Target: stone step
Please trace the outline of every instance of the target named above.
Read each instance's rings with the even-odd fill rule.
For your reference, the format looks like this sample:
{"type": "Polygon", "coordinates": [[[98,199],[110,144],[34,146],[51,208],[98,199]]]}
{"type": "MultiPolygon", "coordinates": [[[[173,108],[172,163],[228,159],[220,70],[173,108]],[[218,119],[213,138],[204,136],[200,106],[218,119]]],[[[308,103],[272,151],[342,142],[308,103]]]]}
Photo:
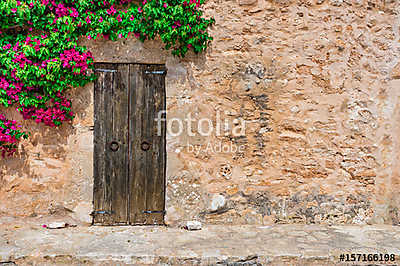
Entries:
{"type": "Polygon", "coordinates": [[[358,226],[287,225],[257,226],[246,225],[236,226],[208,225],[197,231],[189,231],[177,228],[147,226],[143,227],[113,227],[85,226],[69,227],[61,229],[48,229],[38,225],[27,224],[15,227],[11,225],[0,225],[0,265],[82,265],[356,265],[349,262],[340,262],[340,254],[395,254],[395,261],[356,262],[357,265],[398,265],[400,261],[400,227],[384,225],[358,226]]]}

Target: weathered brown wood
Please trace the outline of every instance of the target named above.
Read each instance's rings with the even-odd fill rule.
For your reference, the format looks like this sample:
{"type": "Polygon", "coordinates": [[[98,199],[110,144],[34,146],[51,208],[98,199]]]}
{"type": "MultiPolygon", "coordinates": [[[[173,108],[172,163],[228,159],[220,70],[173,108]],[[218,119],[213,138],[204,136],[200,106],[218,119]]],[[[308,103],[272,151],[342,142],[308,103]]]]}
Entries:
{"type": "Polygon", "coordinates": [[[106,76],[105,81],[103,85],[104,103],[104,121],[101,122],[104,123],[105,145],[104,165],[105,169],[104,176],[104,201],[103,208],[99,210],[107,213],[99,215],[103,216],[102,223],[105,225],[113,225],[112,213],[113,213],[111,196],[112,198],[112,188],[111,184],[113,177],[114,172],[109,170],[113,168],[113,161],[109,152],[109,148],[108,146],[112,138],[112,132],[113,110],[108,111],[108,107],[112,106],[112,102],[114,95],[114,73],[106,72],[103,74],[106,76]]]}
{"type": "Polygon", "coordinates": [[[114,173],[111,180],[112,200],[112,214],[113,224],[128,224],[128,170],[130,170],[125,166],[128,158],[128,114],[129,92],[129,65],[125,64],[120,64],[116,66],[117,72],[114,73],[113,87],[114,91],[111,104],[113,112],[112,119],[111,138],[108,144],[116,143],[115,146],[118,150],[114,151],[109,147],[108,153],[112,162],[112,169],[109,169],[114,173]]]}
{"type": "MultiPolygon", "coordinates": [[[[157,187],[155,204],[154,208],[165,211],[165,205],[166,173],[166,161],[167,157],[166,150],[166,122],[161,123],[161,134],[157,136],[158,128],[155,122],[155,125],[154,131],[156,135],[158,140],[158,145],[155,147],[159,147],[158,153],[156,153],[157,156],[154,161],[159,163],[155,164],[159,171],[157,175],[156,187],[157,187]]],[[[154,95],[155,99],[155,107],[156,113],[166,110],[166,99],[165,78],[167,69],[164,67],[161,68],[164,72],[163,76],[158,76],[159,79],[156,94],[154,95]]],[[[158,224],[164,224],[164,220],[165,212],[156,216],[158,224]]],[[[166,116],[166,114],[163,115],[166,116]]]]}
{"type": "Polygon", "coordinates": [[[95,211],[99,212],[94,217],[94,223],[103,225],[134,224],[163,224],[164,215],[165,165],[165,122],[162,123],[161,135],[157,135],[158,129],[156,119],[158,112],[165,109],[165,76],[158,73],[165,70],[162,66],[156,65],[122,64],[96,64],[98,79],[95,83],[95,125],[94,172],[95,176],[94,191],[94,203],[95,211]],[[151,145],[148,150],[142,150],[143,141],[151,145]],[[160,213],[147,213],[147,211],[160,211],[160,213]],[[114,146],[110,146],[114,142],[114,146]]]}
{"type": "Polygon", "coordinates": [[[148,211],[164,211],[165,161],[165,123],[162,123],[163,127],[161,136],[157,136],[157,124],[155,120],[157,112],[165,109],[165,76],[151,73],[154,71],[160,71],[165,70],[160,66],[133,65],[130,72],[131,78],[131,99],[130,112],[131,116],[130,123],[132,130],[130,130],[131,155],[130,176],[131,180],[130,187],[130,210],[131,214],[130,219],[130,224],[163,224],[164,213],[142,213],[148,211]],[[146,142],[150,144],[150,149],[146,151],[142,150],[142,142],[146,142]]]}
{"type": "MultiPolygon", "coordinates": [[[[105,136],[103,124],[101,121],[104,121],[104,98],[103,87],[105,74],[101,72],[97,73],[98,78],[94,85],[94,122],[95,120],[94,129],[94,193],[93,192],[94,200],[94,210],[102,210],[104,203],[104,184],[105,182],[104,177],[105,167],[104,163],[105,149],[105,136]]],[[[93,222],[96,224],[102,224],[102,216],[96,214],[93,218],[93,222]]]]}
{"type": "MultiPolygon", "coordinates": [[[[159,66],[154,65],[145,67],[144,78],[144,89],[148,96],[146,103],[148,118],[146,125],[147,138],[151,143],[151,149],[147,153],[147,174],[146,178],[147,182],[146,187],[146,207],[148,211],[163,211],[164,209],[164,186],[165,152],[165,147],[163,141],[165,138],[165,123],[161,123],[161,136],[158,135],[158,124],[154,119],[160,111],[165,110],[165,83],[164,85],[165,76],[158,74],[165,70],[159,66]]],[[[162,224],[164,215],[162,212],[160,213],[147,213],[147,224],[162,224]]]]}
{"type": "MultiPolygon", "coordinates": [[[[149,74],[145,73],[151,71],[151,66],[143,66],[143,70],[142,73],[144,81],[143,88],[145,96],[144,100],[145,102],[145,111],[142,123],[143,127],[142,144],[144,140],[150,145],[150,149],[146,151],[143,151],[145,158],[146,162],[145,167],[145,171],[146,203],[146,211],[153,211],[152,204],[153,206],[154,183],[155,179],[154,172],[155,165],[154,167],[152,160],[152,155],[154,148],[154,140],[152,134],[152,128],[151,126],[154,122],[154,102],[152,93],[151,88],[151,78],[149,81],[149,74]]],[[[153,224],[153,214],[149,213],[146,213],[146,224],[153,224]]]]}
{"type": "Polygon", "coordinates": [[[145,111],[145,104],[144,102],[145,96],[143,88],[143,84],[142,65],[131,65],[130,70],[130,118],[130,180],[130,224],[146,224],[146,217],[143,212],[146,208],[146,182],[144,173],[146,164],[145,157],[146,154],[141,150],[141,140],[144,133],[143,122],[145,111]]]}
{"type": "MultiPolygon", "coordinates": [[[[111,183],[113,173],[107,170],[112,168],[112,162],[107,151],[107,145],[112,136],[110,136],[112,127],[112,110],[108,112],[106,111],[112,102],[114,89],[113,88],[114,73],[112,72],[96,71],[99,77],[95,84],[95,137],[94,160],[95,164],[94,177],[95,181],[94,184],[94,212],[106,212],[94,215],[94,224],[104,224],[108,225],[113,223],[111,215],[112,211],[111,192],[112,194],[111,183]]],[[[110,66],[106,65],[98,65],[97,69],[110,69],[110,66]]]]}

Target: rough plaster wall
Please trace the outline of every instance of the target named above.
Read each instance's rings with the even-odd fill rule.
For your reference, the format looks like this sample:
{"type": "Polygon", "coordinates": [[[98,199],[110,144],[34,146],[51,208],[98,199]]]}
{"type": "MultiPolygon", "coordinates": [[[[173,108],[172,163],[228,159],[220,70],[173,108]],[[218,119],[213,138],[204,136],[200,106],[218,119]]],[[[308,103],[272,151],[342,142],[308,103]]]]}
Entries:
{"type": "Polygon", "coordinates": [[[42,125],[38,125],[32,121],[24,121],[17,112],[6,111],[8,116],[19,121],[27,129],[32,133],[30,138],[22,143],[21,148],[16,157],[3,159],[0,163],[0,214],[18,216],[35,216],[40,214],[69,215],[86,222],[90,221],[89,214],[92,208],[92,190],[93,162],[92,158],[93,150],[93,134],[89,127],[93,124],[93,85],[89,85],[84,88],[75,89],[70,91],[76,113],[76,117],[72,124],[66,124],[57,130],[42,125]]]}
{"type": "MultiPolygon", "coordinates": [[[[211,118],[215,121],[218,110],[222,119],[242,118],[247,121],[246,137],[222,136],[167,136],[167,224],[176,225],[186,220],[198,219],[208,223],[236,223],[265,224],[281,222],[294,223],[398,223],[400,203],[398,192],[400,188],[399,91],[400,66],[395,67],[399,60],[399,3],[395,1],[303,0],[251,0],[221,1],[216,0],[205,3],[206,15],[215,16],[216,23],[211,32],[215,39],[206,53],[196,56],[191,54],[182,61],[162,51],[160,41],[141,43],[132,40],[115,43],[102,41],[87,43],[98,62],[165,63],[168,69],[167,80],[167,119],[184,118],[189,111],[195,119],[211,118]],[[245,146],[245,152],[227,153],[204,152],[206,143],[216,144],[220,141],[245,146]],[[188,151],[187,144],[204,146],[198,155],[188,151]]],[[[93,124],[92,85],[70,92],[78,95],[75,102],[77,117],[72,126],[65,125],[61,130],[49,130],[30,122],[23,122],[35,132],[31,142],[25,143],[19,158],[7,159],[1,162],[2,176],[1,180],[0,211],[14,215],[28,215],[51,212],[62,206],[75,211],[78,218],[84,219],[91,210],[92,176],[92,134],[88,127],[93,124]]]]}

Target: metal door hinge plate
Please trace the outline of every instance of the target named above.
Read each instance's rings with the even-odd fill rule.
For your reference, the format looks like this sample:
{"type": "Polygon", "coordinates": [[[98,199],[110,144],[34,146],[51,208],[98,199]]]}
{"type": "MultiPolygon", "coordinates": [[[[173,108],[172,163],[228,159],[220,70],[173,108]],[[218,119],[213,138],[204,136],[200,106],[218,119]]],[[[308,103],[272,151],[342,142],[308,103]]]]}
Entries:
{"type": "Polygon", "coordinates": [[[104,72],[109,72],[113,73],[117,72],[117,70],[103,69],[95,69],[95,71],[104,72]]]}
{"type": "Polygon", "coordinates": [[[148,214],[158,213],[162,213],[165,214],[165,211],[143,211],[143,213],[148,214]]]}
{"type": "Polygon", "coordinates": [[[163,75],[167,72],[163,70],[161,71],[147,71],[146,69],[145,74],[156,74],[163,75]]]}
{"type": "Polygon", "coordinates": [[[94,216],[100,214],[106,215],[110,215],[114,212],[110,211],[107,211],[102,210],[98,211],[94,211],[89,215],[94,216]]]}

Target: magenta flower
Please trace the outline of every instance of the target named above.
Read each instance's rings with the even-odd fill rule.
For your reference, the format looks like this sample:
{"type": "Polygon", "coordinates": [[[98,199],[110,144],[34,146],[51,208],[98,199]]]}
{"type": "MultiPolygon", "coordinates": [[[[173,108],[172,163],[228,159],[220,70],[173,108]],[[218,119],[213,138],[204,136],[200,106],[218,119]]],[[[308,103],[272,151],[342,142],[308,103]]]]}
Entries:
{"type": "Polygon", "coordinates": [[[106,11],[108,15],[114,15],[116,12],[116,8],[115,10],[114,6],[112,6],[106,11]]]}

